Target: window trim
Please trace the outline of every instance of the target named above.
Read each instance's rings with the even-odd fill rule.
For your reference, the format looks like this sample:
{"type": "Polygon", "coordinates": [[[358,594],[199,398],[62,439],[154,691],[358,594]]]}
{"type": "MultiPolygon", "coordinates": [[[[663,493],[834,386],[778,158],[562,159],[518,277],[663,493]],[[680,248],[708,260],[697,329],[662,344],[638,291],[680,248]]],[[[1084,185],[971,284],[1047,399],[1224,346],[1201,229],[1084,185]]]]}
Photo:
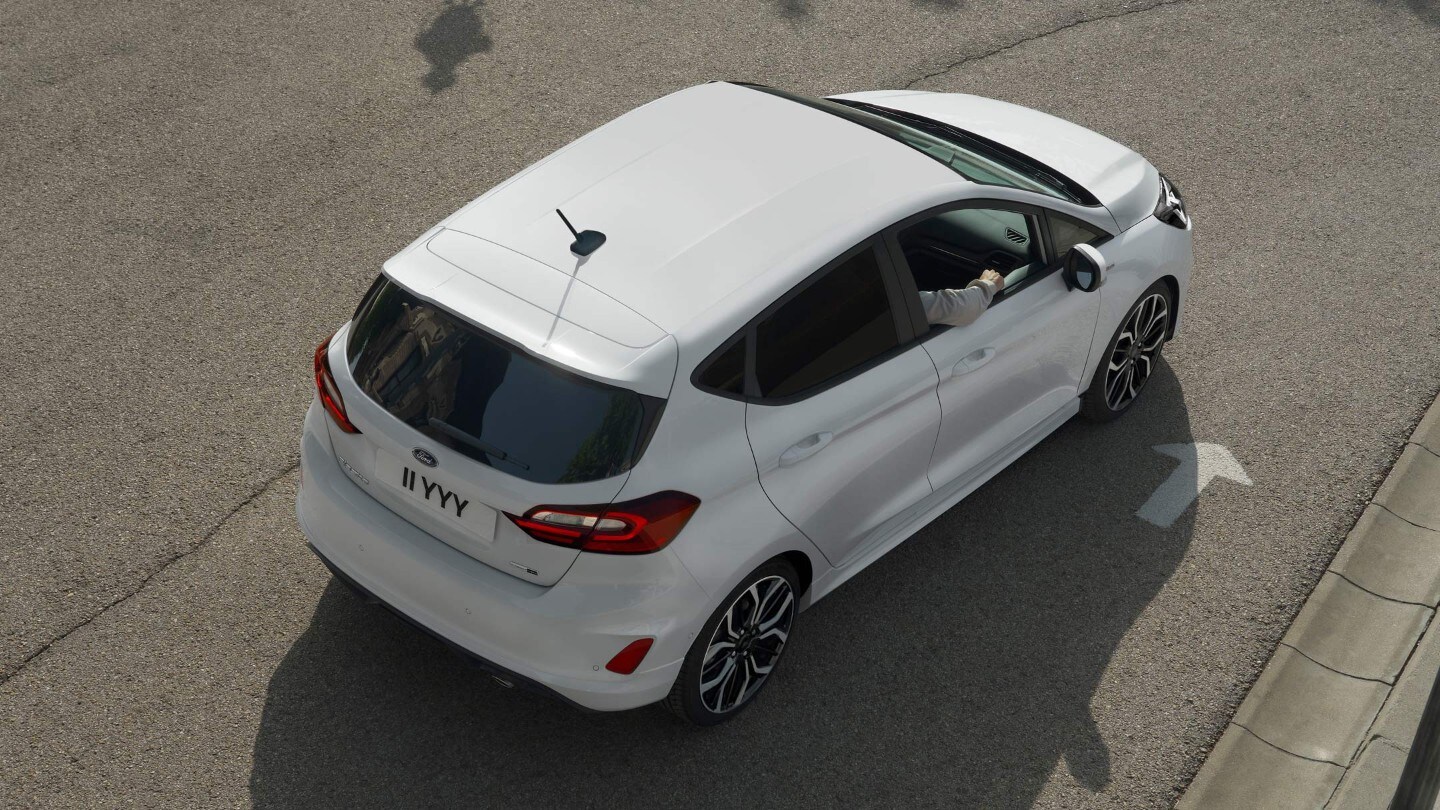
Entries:
{"type": "Polygon", "coordinates": [[[701,361],[690,374],[691,385],[701,391],[716,396],[758,405],[777,406],[790,404],[808,399],[858,376],[913,347],[919,337],[906,306],[901,277],[881,234],[873,234],[841,253],[807,276],[761,310],[701,361]],[[873,251],[895,325],[898,341],[896,346],[861,364],[802,391],[783,397],[765,397],[760,394],[756,366],[757,341],[755,336],[758,325],[782,307],[841,265],[867,249],[873,251]],[[700,382],[700,378],[714,362],[740,340],[746,341],[743,391],[739,393],[717,389],[700,382]]]}

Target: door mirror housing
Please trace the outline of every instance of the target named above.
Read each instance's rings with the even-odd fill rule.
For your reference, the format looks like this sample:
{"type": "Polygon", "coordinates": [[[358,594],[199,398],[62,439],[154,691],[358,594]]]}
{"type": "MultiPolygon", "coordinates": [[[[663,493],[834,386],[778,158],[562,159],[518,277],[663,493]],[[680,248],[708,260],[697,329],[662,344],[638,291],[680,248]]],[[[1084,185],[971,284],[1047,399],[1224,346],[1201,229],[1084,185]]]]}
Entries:
{"type": "Polygon", "coordinates": [[[1094,246],[1082,244],[1071,247],[1064,258],[1063,275],[1068,287],[1088,292],[1092,292],[1100,288],[1104,283],[1107,266],[1101,253],[1094,246]]]}

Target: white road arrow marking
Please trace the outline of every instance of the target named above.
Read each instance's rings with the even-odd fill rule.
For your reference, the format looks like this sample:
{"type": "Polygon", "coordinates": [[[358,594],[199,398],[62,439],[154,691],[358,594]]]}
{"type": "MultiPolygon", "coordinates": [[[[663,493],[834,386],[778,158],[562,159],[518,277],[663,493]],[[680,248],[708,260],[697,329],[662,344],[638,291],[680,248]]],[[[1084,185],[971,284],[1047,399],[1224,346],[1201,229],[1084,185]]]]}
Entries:
{"type": "Polygon", "coordinates": [[[1159,527],[1170,527],[1214,478],[1224,478],[1249,486],[1252,482],[1241,465],[1226,447],[1217,444],[1194,443],[1160,445],[1152,448],[1156,451],[1179,460],[1181,464],[1156,490],[1135,515],[1159,527]]]}

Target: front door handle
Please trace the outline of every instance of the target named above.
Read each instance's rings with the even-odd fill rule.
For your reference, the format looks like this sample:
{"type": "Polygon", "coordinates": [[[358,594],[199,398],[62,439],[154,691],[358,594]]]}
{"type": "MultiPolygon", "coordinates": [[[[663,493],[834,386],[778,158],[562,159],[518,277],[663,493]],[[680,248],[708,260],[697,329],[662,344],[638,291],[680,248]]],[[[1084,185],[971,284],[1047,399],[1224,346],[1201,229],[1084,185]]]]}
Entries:
{"type": "Polygon", "coordinates": [[[954,367],[953,372],[957,375],[973,372],[987,363],[996,356],[996,349],[992,347],[987,347],[971,353],[959,361],[954,367]]]}
{"type": "Polygon", "coordinates": [[[817,453],[829,444],[833,437],[833,432],[819,432],[811,435],[797,442],[784,451],[780,456],[779,463],[781,467],[791,466],[817,453]]]}

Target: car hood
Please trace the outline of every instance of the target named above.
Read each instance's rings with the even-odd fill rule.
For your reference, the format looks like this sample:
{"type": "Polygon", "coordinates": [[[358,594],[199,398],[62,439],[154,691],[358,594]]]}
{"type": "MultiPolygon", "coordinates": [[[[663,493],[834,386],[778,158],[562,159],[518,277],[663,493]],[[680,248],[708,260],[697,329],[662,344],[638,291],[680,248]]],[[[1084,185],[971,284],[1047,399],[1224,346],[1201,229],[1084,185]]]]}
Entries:
{"type": "Polygon", "coordinates": [[[1098,133],[1046,113],[1000,101],[964,94],[946,94],[923,91],[877,91],[840,95],[832,98],[855,100],[930,118],[985,137],[1035,158],[1089,190],[1109,211],[1123,231],[1153,214],[1160,191],[1158,171],[1145,158],[1129,148],[1098,133]]]}

